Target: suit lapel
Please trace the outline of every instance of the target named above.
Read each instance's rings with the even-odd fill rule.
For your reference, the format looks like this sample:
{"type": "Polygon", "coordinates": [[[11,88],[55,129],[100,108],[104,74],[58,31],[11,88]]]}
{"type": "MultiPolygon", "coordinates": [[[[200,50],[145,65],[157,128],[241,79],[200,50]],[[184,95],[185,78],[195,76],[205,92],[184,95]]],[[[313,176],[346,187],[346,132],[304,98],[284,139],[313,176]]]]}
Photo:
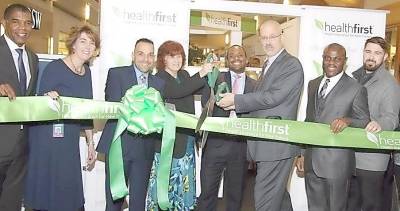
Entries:
{"type": "Polygon", "coordinates": [[[227,84],[230,91],[233,92],[232,88],[232,84],[230,71],[229,71],[224,74],[225,80],[225,81],[227,84]]]}
{"type": "MultiPolygon", "coordinates": [[[[0,37],[0,54],[3,60],[8,62],[3,63],[7,66],[5,66],[1,67],[0,70],[2,70],[3,71],[5,75],[11,76],[11,78],[8,78],[7,81],[11,81],[9,82],[13,83],[9,85],[14,85],[14,87],[18,89],[18,90],[15,91],[19,93],[19,84],[19,83],[17,71],[12,54],[3,35],[3,36],[0,37]]],[[[3,76],[1,77],[5,77],[7,76],[3,76]]]]}
{"type": "Polygon", "coordinates": [[[263,76],[263,81],[267,79],[275,70],[276,72],[276,68],[277,66],[283,58],[287,55],[287,51],[284,49],[279,55],[273,62],[270,66],[265,74],[264,78],[263,76]]]}
{"type": "Polygon", "coordinates": [[[28,57],[29,68],[30,70],[31,76],[28,87],[27,92],[28,93],[34,93],[36,87],[37,73],[37,69],[38,65],[35,59],[34,60],[34,55],[28,50],[26,50],[28,57]]]}
{"type": "Polygon", "coordinates": [[[137,79],[134,65],[131,66],[131,71],[129,71],[131,75],[129,78],[128,76],[131,86],[135,85],[139,84],[138,83],[137,79]]]}
{"type": "MultiPolygon", "coordinates": [[[[346,74],[345,72],[336,84],[326,96],[325,100],[325,104],[332,104],[331,101],[336,99],[337,101],[337,94],[340,93],[345,92],[344,87],[345,81],[348,80],[345,74],[346,74]]],[[[326,112],[325,109],[320,112],[322,117],[322,114],[326,112]]],[[[318,93],[317,91],[316,94],[318,93]]]]}
{"type": "Polygon", "coordinates": [[[383,72],[381,71],[387,71],[383,69],[382,70],[382,65],[381,68],[380,66],[378,70],[376,70],[376,71],[370,80],[369,80],[363,85],[366,87],[370,86],[374,83],[380,80],[378,79],[381,79],[382,75],[383,72]]]}
{"type": "Polygon", "coordinates": [[[315,82],[313,85],[310,90],[312,90],[315,92],[309,96],[313,96],[314,100],[313,98],[314,111],[315,117],[317,110],[318,112],[318,101],[317,103],[318,97],[318,92],[319,86],[323,78],[323,76],[320,76],[315,82]]]}
{"type": "Polygon", "coordinates": [[[148,87],[152,87],[157,89],[158,88],[153,75],[150,73],[149,72],[148,79],[148,87]]]}
{"type": "Polygon", "coordinates": [[[326,96],[326,103],[332,99],[335,99],[336,95],[341,92],[342,87],[343,89],[344,81],[346,80],[345,76],[346,78],[345,72],[336,84],[326,96]]]}
{"type": "Polygon", "coordinates": [[[245,82],[244,93],[248,93],[253,91],[254,85],[252,82],[252,81],[246,74],[245,78],[245,82]]]}

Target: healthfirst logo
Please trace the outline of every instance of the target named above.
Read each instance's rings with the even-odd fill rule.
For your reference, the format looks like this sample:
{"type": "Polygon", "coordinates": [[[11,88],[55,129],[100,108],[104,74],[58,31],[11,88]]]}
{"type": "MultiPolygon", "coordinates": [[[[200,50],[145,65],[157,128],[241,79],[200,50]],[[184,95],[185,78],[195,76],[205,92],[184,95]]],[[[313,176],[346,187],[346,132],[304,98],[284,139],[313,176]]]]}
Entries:
{"type": "Polygon", "coordinates": [[[85,113],[85,118],[94,119],[102,119],[117,118],[119,114],[119,105],[114,103],[102,103],[101,109],[98,109],[94,110],[87,107],[85,109],[85,105],[79,103],[75,104],[71,104],[66,102],[62,102],[50,99],[48,101],[48,107],[55,112],[59,113],[59,116],[61,113],[63,117],[68,118],[73,118],[77,117],[73,114],[85,113]]]}
{"type": "Polygon", "coordinates": [[[366,131],[366,133],[368,141],[369,141],[375,144],[378,148],[379,149],[399,149],[400,147],[400,139],[398,138],[390,138],[382,137],[381,134],[376,134],[366,131]]]}
{"type": "Polygon", "coordinates": [[[315,26],[326,33],[331,34],[335,34],[353,36],[368,36],[370,37],[373,33],[373,26],[371,25],[363,25],[359,23],[342,22],[334,23],[325,21],[321,21],[317,19],[314,19],[315,26]]]}
{"type": "Polygon", "coordinates": [[[150,24],[155,25],[176,25],[177,17],[176,13],[172,12],[145,10],[138,11],[130,10],[123,8],[116,7],[112,7],[112,12],[113,10],[114,15],[121,19],[125,22],[132,23],[150,24]]]}
{"type": "Polygon", "coordinates": [[[228,17],[219,17],[212,15],[214,14],[206,13],[205,15],[207,22],[211,23],[212,24],[223,26],[226,26],[235,28],[239,27],[239,21],[237,20],[232,19],[228,17]]]}
{"type": "Polygon", "coordinates": [[[268,120],[256,119],[234,118],[230,118],[223,124],[223,130],[226,132],[231,132],[234,134],[246,136],[256,136],[262,138],[276,139],[284,141],[288,141],[289,139],[290,128],[288,124],[280,124],[282,123],[277,124],[273,122],[268,120]]]}

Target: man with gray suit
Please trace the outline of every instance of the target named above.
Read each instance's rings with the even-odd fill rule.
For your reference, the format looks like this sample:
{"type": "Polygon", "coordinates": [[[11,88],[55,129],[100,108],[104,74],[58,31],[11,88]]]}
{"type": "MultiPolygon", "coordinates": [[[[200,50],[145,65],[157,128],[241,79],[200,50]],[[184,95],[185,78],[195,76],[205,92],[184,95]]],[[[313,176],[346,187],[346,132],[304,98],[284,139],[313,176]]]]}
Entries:
{"type": "MultiPolygon", "coordinates": [[[[298,59],[289,54],[283,47],[281,38],[282,34],[282,29],[278,22],[269,20],[263,23],[260,27],[260,40],[267,55],[267,59],[263,66],[262,73],[255,87],[254,92],[242,94],[235,94],[230,93],[221,95],[224,97],[216,104],[227,110],[234,109],[236,113],[249,113],[248,117],[267,118],[280,118],[288,120],[296,120],[299,101],[303,84],[304,77],[302,67],[298,59]]],[[[299,147],[295,145],[286,143],[279,142],[275,140],[262,140],[252,139],[248,141],[248,159],[255,161],[257,170],[254,192],[256,210],[261,211],[281,211],[292,210],[291,200],[286,187],[294,159],[300,152],[299,147]]]]}
{"type": "MultiPolygon", "coordinates": [[[[19,4],[12,4],[5,9],[2,23],[5,27],[5,34],[0,37],[0,96],[7,96],[11,101],[17,96],[33,95],[36,87],[38,61],[38,57],[24,46],[30,35],[32,28],[32,17],[29,9],[23,5],[19,4]]],[[[0,124],[0,210],[14,211],[21,210],[23,185],[26,169],[27,151],[26,126],[19,124],[0,124]]]]}
{"type": "MultiPolygon", "coordinates": [[[[384,66],[384,62],[387,58],[388,46],[384,38],[379,37],[373,37],[365,41],[363,56],[363,66],[352,74],[358,82],[366,87],[368,94],[368,101],[370,116],[372,121],[367,125],[366,130],[375,133],[382,130],[389,131],[395,130],[399,122],[398,115],[400,107],[400,88],[394,78],[384,66]]],[[[381,211],[384,192],[383,184],[385,171],[387,170],[390,154],[381,151],[371,150],[357,150],[355,155],[356,159],[356,171],[351,180],[350,197],[347,211],[381,211]]]]}
{"type": "MultiPolygon", "coordinates": [[[[308,99],[306,117],[306,122],[313,122],[329,124],[333,135],[339,133],[349,126],[353,127],[364,128],[369,121],[369,116],[367,94],[367,90],[344,72],[343,69],[347,59],[344,47],[336,43],[332,43],[325,48],[323,54],[323,65],[324,75],[310,81],[308,85],[308,99]]],[[[355,161],[353,149],[330,148],[326,147],[310,146],[305,151],[304,157],[300,158],[297,164],[299,170],[303,170],[299,162],[304,162],[306,190],[308,202],[309,211],[346,211],[349,182],[354,169],[355,161]]]]}

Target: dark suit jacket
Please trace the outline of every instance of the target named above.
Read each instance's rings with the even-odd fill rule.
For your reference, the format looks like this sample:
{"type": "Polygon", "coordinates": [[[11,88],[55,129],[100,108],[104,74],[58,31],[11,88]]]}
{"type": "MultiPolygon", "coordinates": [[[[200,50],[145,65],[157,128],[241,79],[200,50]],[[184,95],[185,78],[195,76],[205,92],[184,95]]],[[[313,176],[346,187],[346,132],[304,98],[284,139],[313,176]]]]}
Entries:
{"type": "MultiPolygon", "coordinates": [[[[284,49],[273,62],[266,73],[262,80],[258,81],[256,86],[253,92],[241,95],[235,95],[235,109],[237,113],[244,113],[249,112],[249,117],[263,118],[267,118],[271,116],[279,116],[283,119],[290,120],[296,120],[298,107],[304,80],[303,71],[300,61],[295,57],[291,55],[284,49]]],[[[259,141],[255,138],[251,138],[248,142],[249,159],[257,161],[276,161],[294,157],[300,154],[300,148],[296,145],[274,141],[259,141]]]]}
{"type": "MultiPolygon", "coordinates": [[[[15,65],[11,52],[3,35],[0,38],[0,84],[8,83],[14,90],[17,96],[21,96],[21,94],[17,71],[15,65]]],[[[21,153],[25,152],[27,144],[25,140],[26,135],[26,131],[20,129],[22,125],[18,124],[0,124],[0,157],[9,155],[13,151],[17,145],[21,145],[21,153]]],[[[34,93],[36,86],[38,70],[38,57],[33,52],[26,48],[31,76],[28,87],[26,95],[34,95],[34,93]]]]}
{"type": "MultiPolygon", "coordinates": [[[[111,68],[108,73],[105,91],[105,101],[120,102],[126,91],[133,86],[137,84],[136,73],[135,75],[134,65],[121,67],[111,68]]],[[[136,134],[126,131],[122,135],[122,146],[124,155],[136,160],[152,160],[154,155],[154,141],[161,137],[157,134],[144,135],[136,134]]],[[[117,120],[108,120],[102,133],[97,149],[98,152],[108,154],[117,122],[117,120]]],[[[149,74],[148,81],[148,86],[160,91],[161,95],[164,88],[164,81],[156,76],[149,74]]]]}
{"type": "MultiPolygon", "coordinates": [[[[219,148],[219,150],[226,150],[219,147],[223,146],[227,149],[231,149],[234,144],[238,144],[238,140],[245,153],[247,151],[246,146],[247,146],[246,142],[246,138],[239,136],[231,136],[226,134],[214,133],[209,132],[208,139],[204,150],[212,148],[219,148]]],[[[230,91],[232,91],[231,76],[230,71],[221,73],[216,83],[214,91],[216,93],[218,85],[222,83],[222,82],[226,82],[228,86],[230,91]]],[[[226,111],[218,106],[214,105],[213,113],[212,117],[229,117],[231,111],[226,111]]],[[[256,81],[247,76],[246,76],[245,80],[245,84],[244,93],[250,93],[254,88],[256,84],[256,81]]],[[[202,100],[203,105],[208,101],[210,93],[210,87],[207,86],[203,91],[202,100]]],[[[239,118],[244,114],[236,114],[239,118]]]]}
{"type": "MultiPolygon", "coordinates": [[[[367,89],[346,74],[344,74],[330,92],[326,95],[324,107],[317,115],[317,100],[318,91],[323,75],[309,82],[308,87],[308,98],[306,118],[306,122],[313,122],[329,124],[335,119],[338,118],[346,117],[351,119],[350,127],[364,128],[370,120],[369,115],[367,93],[367,89]]],[[[313,146],[306,149],[305,154],[305,171],[311,171],[311,166],[315,173],[318,177],[336,179],[350,177],[355,167],[354,151],[352,149],[330,148],[315,147],[313,146]]]]}
{"type": "MultiPolygon", "coordinates": [[[[195,113],[194,102],[194,94],[200,92],[206,84],[206,81],[200,77],[198,73],[191,77],[187,71],[181,69],[178,73],[178,77],[181,83],[177,83],[175,78],[173,77],[167,72],[161,69],[156,75],[165,81],[164,96],[164,101],[175,105],[175,110],[183,112],[193,114],[195,113]]],[[[193,129],[177,128],[173,154],[174,158],[180,158],[185,155],[187,143],[187,136],[195,136],[193,129]]],[[[160,153],[161,142],[156,142],[156,151],[160,153]]]]}

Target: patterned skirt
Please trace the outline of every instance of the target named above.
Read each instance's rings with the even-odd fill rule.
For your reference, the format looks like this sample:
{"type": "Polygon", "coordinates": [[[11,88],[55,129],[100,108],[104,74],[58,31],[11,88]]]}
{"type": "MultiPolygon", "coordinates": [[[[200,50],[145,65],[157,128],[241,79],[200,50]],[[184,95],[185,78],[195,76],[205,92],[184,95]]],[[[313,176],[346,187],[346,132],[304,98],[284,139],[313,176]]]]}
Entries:
{"type": "MultiPolygon", "coordinates": [[[[195,160],[195,149],[194,151],[195,138],[191,136],[188,136],[186,151],[185,155],[181,158],[177,159],[173,158],[171,168],[170,180],[169,185],[169,201],[172,206],[169,210],[178,211],[188,211],[194,209],[196,203],[195,160]]],[[[157,171],[159,164],[160,153],[156,153],[151,172],[148,189],[146,201],[146,206],[148,211],[159,211],[157,200],[157,188],[156,183],[157,171]]]]}

